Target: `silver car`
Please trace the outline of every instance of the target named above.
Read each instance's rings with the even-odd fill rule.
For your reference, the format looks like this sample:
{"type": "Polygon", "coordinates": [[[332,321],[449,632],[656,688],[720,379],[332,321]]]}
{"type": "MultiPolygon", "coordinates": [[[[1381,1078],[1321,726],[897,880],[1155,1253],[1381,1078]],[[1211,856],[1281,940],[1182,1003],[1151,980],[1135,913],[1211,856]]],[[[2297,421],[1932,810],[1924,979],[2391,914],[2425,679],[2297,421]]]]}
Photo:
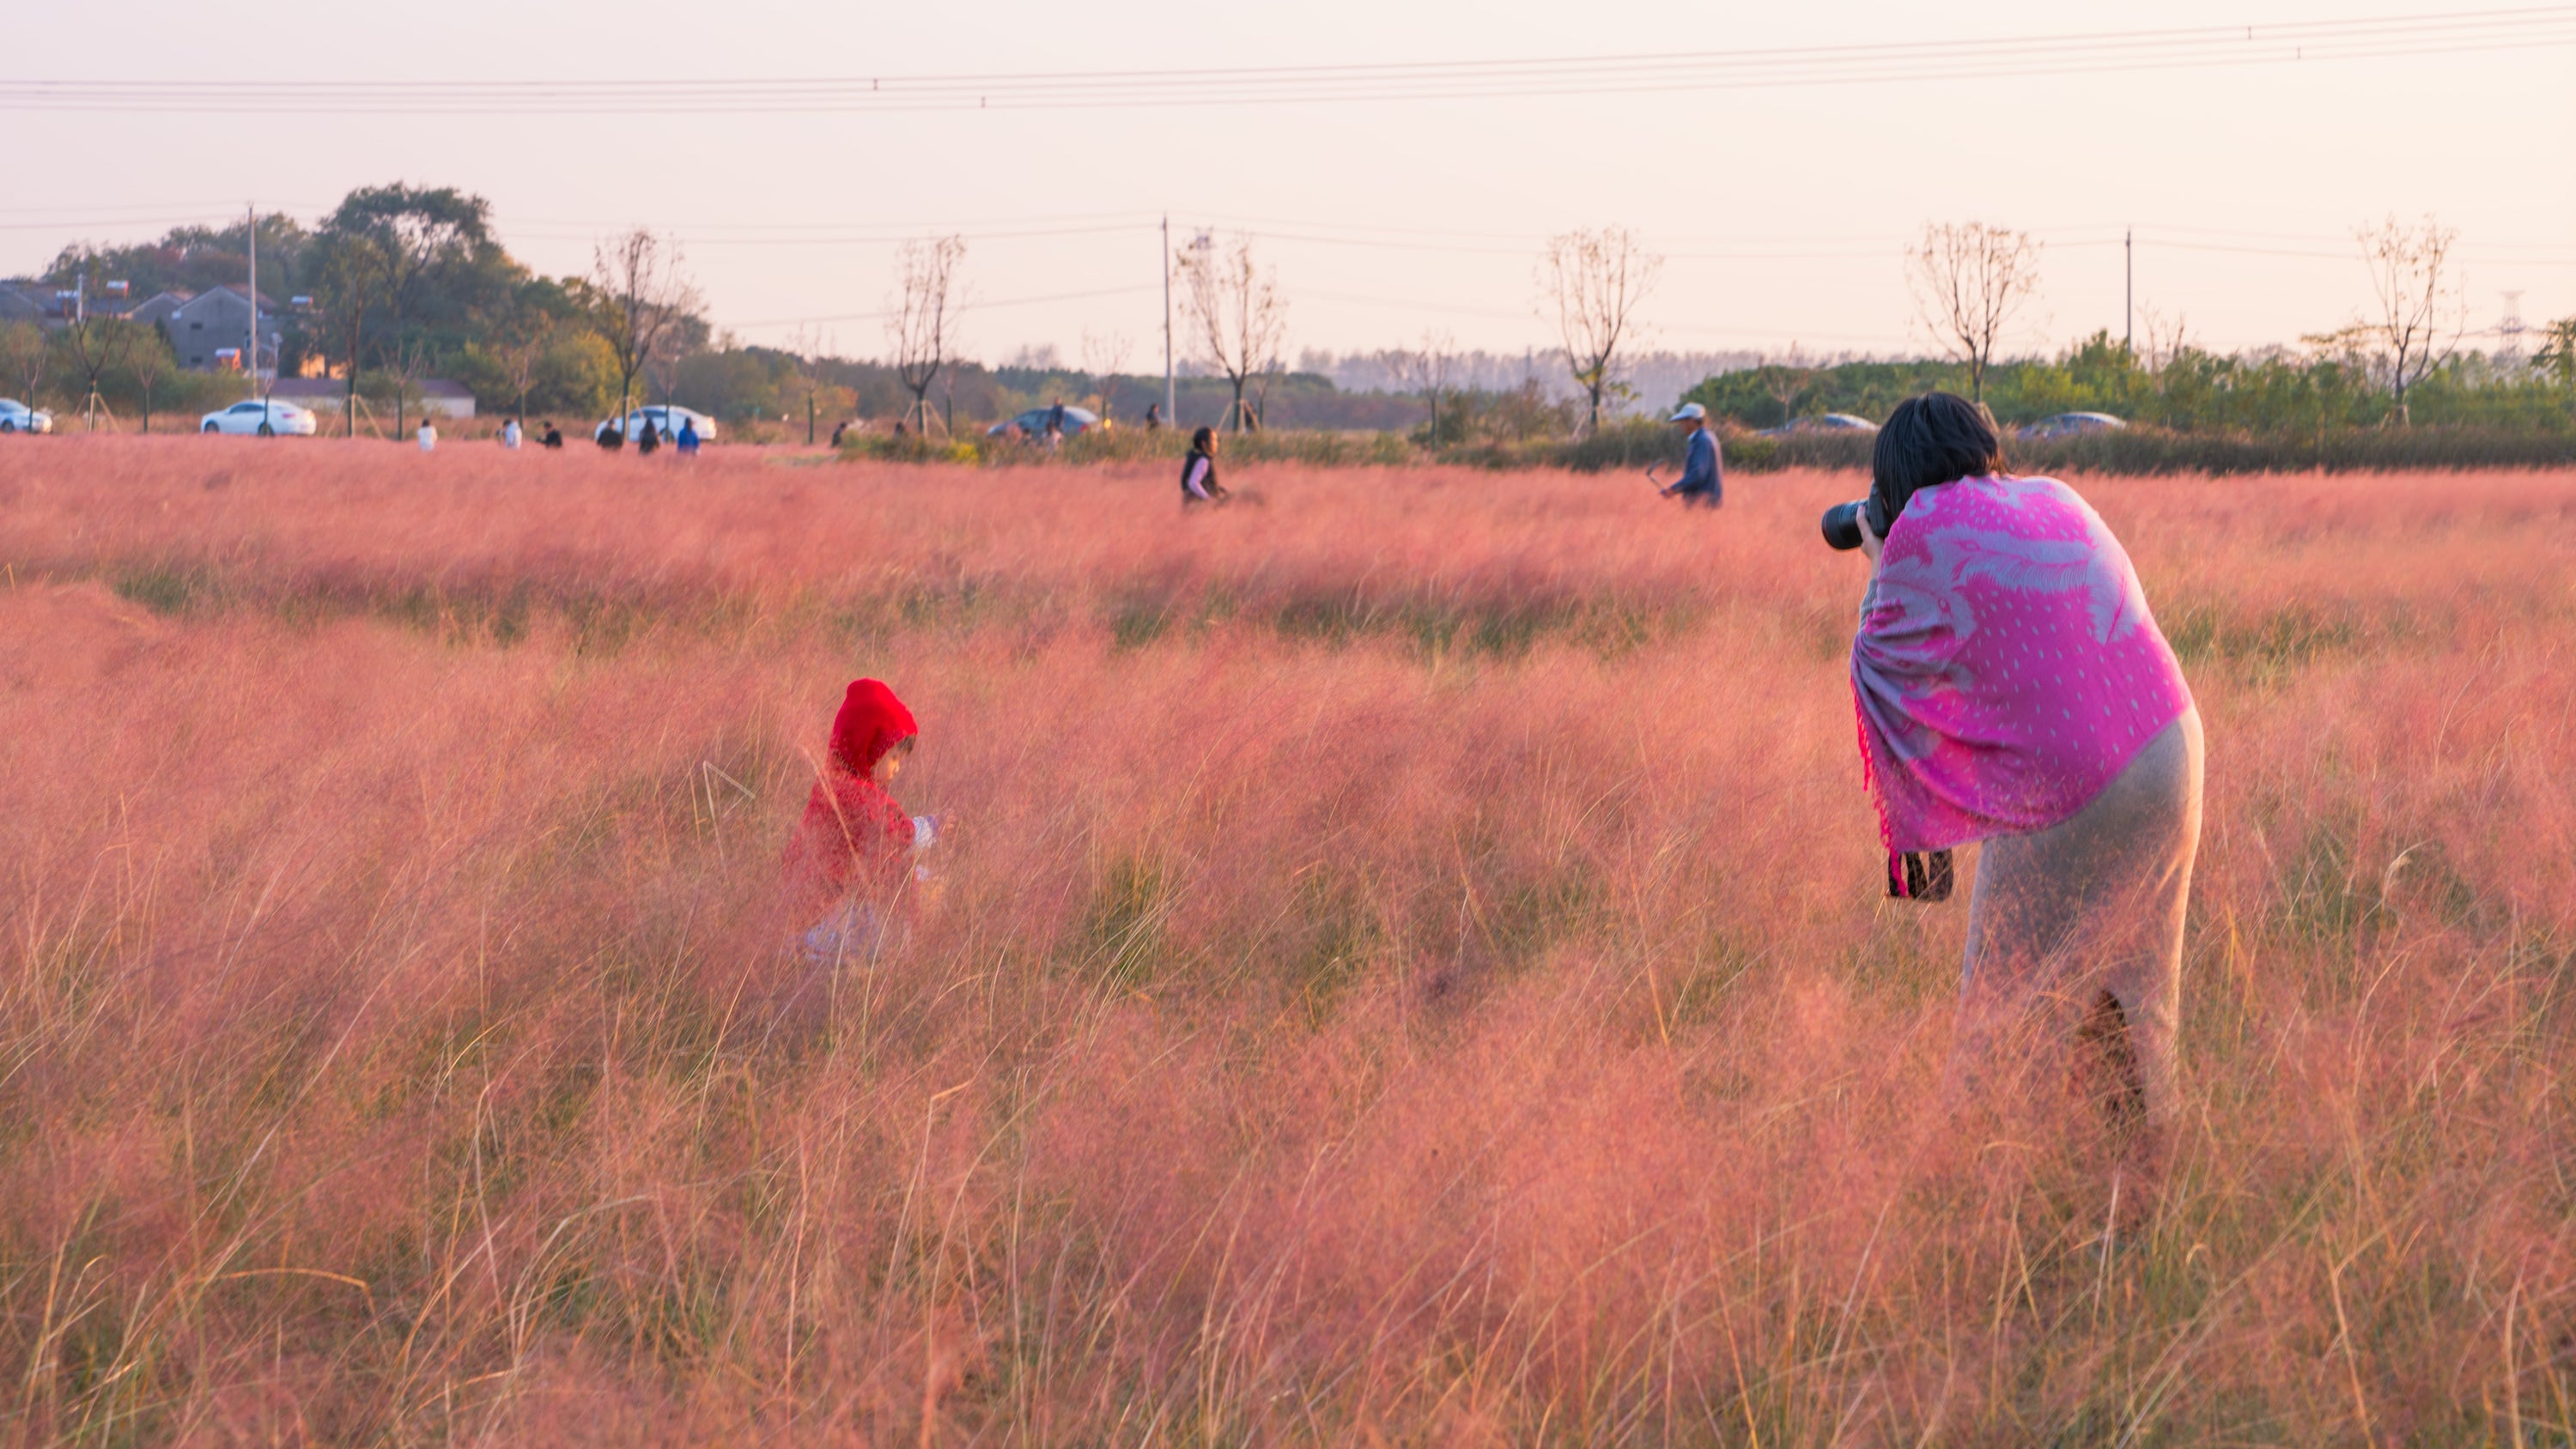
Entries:
{"type": "Polygon", "coordinates": [[[2067,437],[2083,436],[2125,428],[2127,424],[2117,417],[2099,412],[2081,411],[2056,414],[2025,426],[2018,431],[2018,437],[2025,440],[2044,441],[2067,437]]]}

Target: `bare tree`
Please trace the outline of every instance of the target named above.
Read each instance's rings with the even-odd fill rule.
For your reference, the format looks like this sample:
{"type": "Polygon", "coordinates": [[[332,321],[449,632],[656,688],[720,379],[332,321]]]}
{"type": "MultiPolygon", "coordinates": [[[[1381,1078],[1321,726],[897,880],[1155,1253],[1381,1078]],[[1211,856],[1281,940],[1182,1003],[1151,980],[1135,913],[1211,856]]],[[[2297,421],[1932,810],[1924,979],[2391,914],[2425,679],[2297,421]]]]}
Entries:
{"type": "Polygon", "coordinates": [[[102,316],[84,310],[61,329],[63,346],[82,375],[86,387],[82,409],[90,431],[96,431],[99,413],[106,411],[100,390],[100,376],[121,361],[132,348],[135,326],[121,318],[102,316]]]}
{"type": "Polygon", "coordinates": [[[636,379],[661,351],[678,321],[698,306],[698,295],[681,270],[682,254],[676,242],[639,227],[621,236],[595,244],[592,287],[596,295],[594,324],[610,348],[620,374],[618,419],[621,430],[631,407],[636,379]]]}
{"type": "Polygon", "coordinates": [[[1234,394],[1227,420],[1234,431],[1261,427],[1259,413],[1243,399],[1248,381],[1276,370],[1285,336],[1286,303],[1277,286],[1275,272],[1258,264],[1250,238],[1241,236],[1231,247],[1195,246],[1184,250],[1178,262],[1186,311],[1207,361],[1229,380],[1234,394]]]}
{"type": "Polygon", "coordinates": [[[2142,304],[2139,309],[2144,344],[2142,361],[2146,371],[2153,375],[2160,375],[2194,345],[2190,339],[2186,315],[2178,311],[2168,315],[2152,305],[2142,304]]]}
{"type": "Polygon", "coordinates": [[[1428,411],[1427,438],[1435,445],[1441,441],[1440,425],[1442,400],[1455,367],[1455,347],[1453,337],[1445,331],[1425,332],[1418,347],[1393,349],[1388,355],[1388,362],[1400,386],[1423,396],[1428,411]]]}
{"type": "Polygon", "coordinates": [[[157,328],[140,329],[127,359],[127,369],[139,388],[142,431],[148,435],[155,386],[175,363],[175,357],[157,328]]]}
{"type": "Polygon", "coordinates": [[[0,324],[0,377],[16,390],[20,399],[32,410],[37,404],[37,389],[47,362],[49,343],[40,325],[30,320],[0,324]]]}
{"type": "Polygon", "coordinates": [[[416,399],[422,403],[421,411],[426,421],[427,405],[419,384],[428,373],[431,359],[428,341],[415,332],[398,331],[381,345],[380,371],[392,379],[395,407],[395,438],[402,439],[407,405],[416,399]]]}
{"type": "Polygon", "coordinates": [[[497,353],[505,378],[512,388],[516,401],[515,416],[523,428],[525,423],[526,401],[537,372],[551,345],[555,323],[553,317],[528,309],[515,321],[497,353]]]}
{"type": "Polygon", "coordinates": [[[926,395],[956,349],[958,318],[963,306],[959,271],[967,247],[962,235],[906,241],[898,257],[897,288],[887,325],[899,378],[914,397],[905,415],[913,419],[917,429],[926,434],[931,418],[926,395]]]}
{"type": "Polygon", "coordinates": [[[1084,368],[1092,383],[1100,417],[1105,425],[1112,413],[1112,392],[1119,376],[1123,375],[1126,364],[1133,351],[1133,341],[1123,333],[1114,331],[1097,336],[1086,328],[1081,334],[1081,355],[1084,368]]]}
{"type": "Polygon", "coordinates": [[[2450,253],[2458,232],[2440,225],[2428,214],[2416,227],[2403,224],[2392,215],[2380,224],[2358,227],[2355,234],[2376,293],[2378,308],[2363,324],[2390,387],[2399,425],[2410,424],[2409,393],[2412,387],[2451,356],[2465,330],[2465,303],[2450,253]]]}
{"type": "Polygon", "coordinates": [[[808,416],[808,446],[816,443],[817,397],[824,385],[820,370],[821,352],[810,325],[800,325],[790,337],[788,350],[794,359],[793,384],[805,399],[808,416]]]}
{"type": "Polygon", "coordinates": [[[1927,223],[1918,242],[1907,250],[1907,275],[1920,319],[1948,354],[1970,367],[1973,398],[1982,403],[1982,383],[2002,336],[2020,310],[2037,294],[2039,245],[2025,233],[1978,222],[1927,223]]]}
{"type": "Polygon", "coordinates": [[[1570,374],[1588,400],[1587,432],[1598,431],[1604,398],[1613,390],[1613,369],[1621,346],[1635,339],[1634,311],[1655,285],[1663,260],[1645,249],[1636,233],[1625,227],[1607,226],[1595,229],[1580,229],[1552,237],[1536,273],[1543,303],[1553,310],[1570,374]]]}

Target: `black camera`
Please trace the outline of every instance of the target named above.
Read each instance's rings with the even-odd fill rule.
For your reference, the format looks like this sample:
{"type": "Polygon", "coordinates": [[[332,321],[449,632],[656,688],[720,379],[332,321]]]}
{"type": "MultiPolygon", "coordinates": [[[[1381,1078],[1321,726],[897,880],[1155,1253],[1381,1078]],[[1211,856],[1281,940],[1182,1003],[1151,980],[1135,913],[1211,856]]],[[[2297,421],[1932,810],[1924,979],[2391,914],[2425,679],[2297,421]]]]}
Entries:
{"type": "Polygon", "coordinates": [[[1863,541],[1862,522],[1865,515],[1872,533],[1883,539],[1889,530],[1883,507],[1876,495],[1838,505],[1826,511],[1822,519],[1822,534],[1826,543],[1838,552],[1861,548],[1863,541]]]}

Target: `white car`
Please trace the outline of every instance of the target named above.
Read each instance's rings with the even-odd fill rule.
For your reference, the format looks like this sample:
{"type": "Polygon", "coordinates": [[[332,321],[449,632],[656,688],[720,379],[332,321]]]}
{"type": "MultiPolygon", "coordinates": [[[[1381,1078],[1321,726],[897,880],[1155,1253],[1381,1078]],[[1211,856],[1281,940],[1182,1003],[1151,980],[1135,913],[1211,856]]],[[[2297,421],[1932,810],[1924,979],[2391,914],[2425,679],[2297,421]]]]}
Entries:
{"type": "MultiPolygon", "coordinates": [[[[673,443],[682,422],[693,423],[700,443],[712,443],[717,437],[717,425],[714,419],[685,407],[656,405],[634,409],[625,416],[623,437],[630,442],[639,437],[647,420],[651,421],[661,442],[673,443]]],[[[594,442],[605,441],[618,426],[614,419],[601,423],[594,431],[594,442]]]]}
{"type": "Polygon", "coordinates": [[[201,430],[208,434],[313,436],[319,427],[315,413],[296,404],[275,400],[249,399],[203,416],[201,430]]]}
{"type": "Polygon", "coordinates": [[[2098,412],[2082,411],[2053,415],[2019,429],[2018,436],[2026,440],[2043,441],[2069,437],[2084,436],[2126,428],[2126,422],[2114,416],[2098,412]]]}
{"type": "Polygon", "coordinates": [[[53,416],[48,412],[32,408],[14,399],[0,398],[0,433],[51,433],[53,426],[53,416]]]}

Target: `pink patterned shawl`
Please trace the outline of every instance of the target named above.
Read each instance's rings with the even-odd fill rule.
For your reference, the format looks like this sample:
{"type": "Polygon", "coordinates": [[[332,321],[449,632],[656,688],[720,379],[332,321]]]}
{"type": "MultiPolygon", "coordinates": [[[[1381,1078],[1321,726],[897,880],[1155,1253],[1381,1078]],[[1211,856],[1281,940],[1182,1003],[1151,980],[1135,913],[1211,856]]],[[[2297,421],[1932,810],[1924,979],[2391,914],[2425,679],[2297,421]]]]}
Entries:
{"type": "Polygon", "coordinates": [[[1891,531],[1863,606],[1850,663],[1866,776],[1891,853],[1944,849],[1989,837],[2039,831],[2074,816],[2126,767],[2140,747],[2192,706],[2191,695],[2172,651],[2152,618],[2131,562],[2092,507],[2052,478],[1970,477],[1916,492],[1891,531]]]}

